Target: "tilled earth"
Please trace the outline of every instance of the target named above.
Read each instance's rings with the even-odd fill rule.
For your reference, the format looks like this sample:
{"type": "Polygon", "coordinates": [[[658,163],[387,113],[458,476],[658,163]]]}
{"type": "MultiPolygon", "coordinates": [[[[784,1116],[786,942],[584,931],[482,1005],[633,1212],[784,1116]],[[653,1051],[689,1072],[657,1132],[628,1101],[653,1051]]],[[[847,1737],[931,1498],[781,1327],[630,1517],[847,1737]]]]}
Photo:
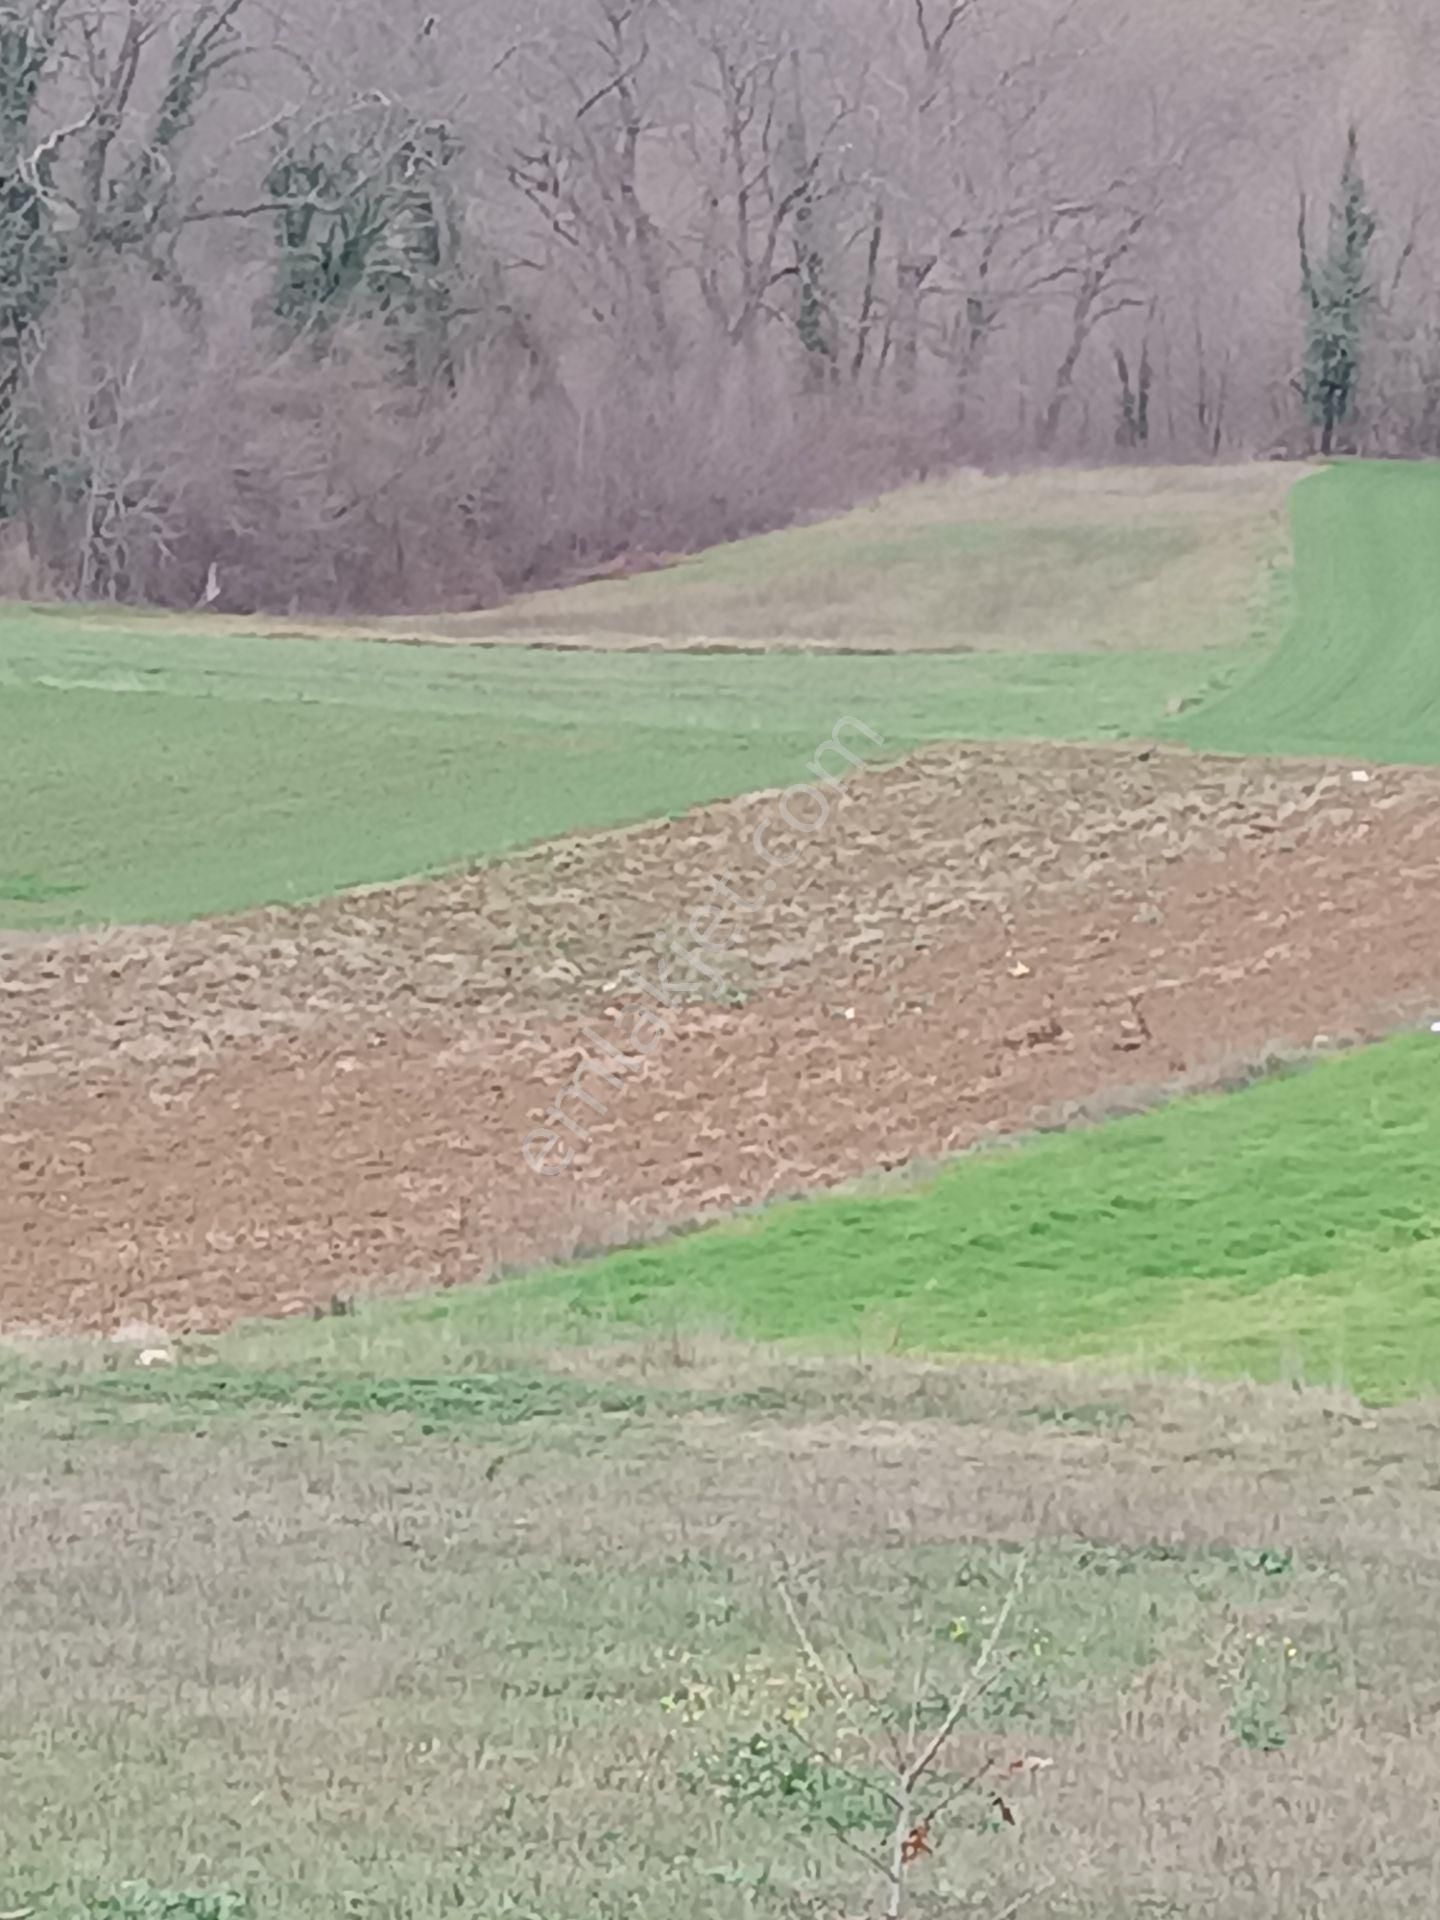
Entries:
{"type": "Polygon", "coordinates": [[[1161,751],[951,747],[852,778],[818,802],[797,797],[787,824],[775,795],[555,847],[460,877],[180,929],[130,930],[0,946],[0,1328],[109,1328],[136,1319],[177,1331],[264,1313],[304,1311],[360,1290],[449,1284],[650,1234],[681,1222],[959,1150],[989,1135],[1147,1098],[1173,1083],[1217,1078],[1275,1049],[1371,1035],[1440,1011],[1440,776],[1424,771],[1206,759],[1161,751]]]}

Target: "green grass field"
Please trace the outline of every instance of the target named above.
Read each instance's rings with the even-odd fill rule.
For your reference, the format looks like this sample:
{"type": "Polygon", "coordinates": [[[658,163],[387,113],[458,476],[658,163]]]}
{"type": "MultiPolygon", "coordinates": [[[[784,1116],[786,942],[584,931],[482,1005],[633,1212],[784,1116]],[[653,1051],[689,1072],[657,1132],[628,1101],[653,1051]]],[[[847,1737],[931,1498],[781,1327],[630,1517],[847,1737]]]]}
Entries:
{"type": "MultiPolygon", "coordinates": [[[[1068,1361],[1341,1386],[1380,1401],[1440,1391],[1440,1039],[1427,1034],[1332,1058],[1234,1094],[1187,1100],[1156,1112],[964,1159],[927,1182],[785,1205],[718,1228],[532,1279],[380,1310],[366,1320],[365,1341],[387,1337],[418,1366],[527,1332],[582,1345],[676,1329],[845,1352],[904,1352],[1068,1361]]],[[[275,1335],[286,1353],[303,1352],[306,1334],[275,1335]]],[[[325,1332],[326,1352],[346,1334],[325,1332]]]]}
{"type": "MultiPolygon", "coordinates": [[[[1214,696],[1245,671],[1268,616],[1263,580],[1275,557],[1280,496],[1273,476],[1157,476],[1017,481],[919,488],[830,526],[765,537],[611,589],[585,588],[491,616],[526,634],[556,616],[601,643],[638,593],[651,628],[682,639],[698,623],[736,631],[769,619],[853,640],[882,604],[895,641],[978,649],[897,654],[624,654],[499,647],[403,646],[352,636],[284,637],[222,621],[196,630],[178,618],[10,608],[0,619],[0,928],[180,920],[442,870],[569,832],[617,825],[792,781],[842,716],[860,718],[899,751],[944,738],[1111,739],[1158,733],[1169,705],[1214,696]]],[[[432,635],[467,624],[434,620],[432,635]]]]}
{"type": "Polygon", "coordinates": [[[1295,558],[1296,614],[1281,645],[1258,672],[1168,730],[1184,744],[1230,752],[1334,755],[1380,761],[1432,764],[1440,760],[1440,464],[1363,463],[1336,468],[1303,481],[1291,497],[1295,558]]]}
{"type": "Polygon", "coordinates": [[[13,609],[0,617],[0,928],[179,920],[441,870],[573,831],[623,824],[791,780],[842,714],[862,719],[899,751],[943,738],[1172,739],[1206,749],[1440,760],[1440,470],[1359,464],[1305,479],[1292,493],[1296,575],[1275,568],[1271,492],[1178,491],[1172,477],[1053,494],[1052,480],[999,483],[1000,493],[923,488],[833,524],[740,544],[666,572],[545,597],[476,621],[431,622],[432,631],[526,638],[579,626],[595,641],[634,628],[679,638],[705,627],[753,639],[770,623],[859,645],[885,605],[893,654],[553,652],[521,647],[398,646],[371,639],[286,637],[150,619],[13,609]]]}
{"type": "Polygon", "coordinates": [[[31,928],[102,922],[173,921],[271,902],[291,902],[495,856],[548,837],[669,814],[745,791],[792,783],[841,717],[853,716],[883,736],[891,753],[950,736],[1109,738],[1157,728],[1167,700],[1222,680],[1235,666],[1229,654],[941,658],[614,656],[391,646],[382,642],[181,636],[168,631],[71,629],[61,615],[0,620],[0,926],[31,928]]]}

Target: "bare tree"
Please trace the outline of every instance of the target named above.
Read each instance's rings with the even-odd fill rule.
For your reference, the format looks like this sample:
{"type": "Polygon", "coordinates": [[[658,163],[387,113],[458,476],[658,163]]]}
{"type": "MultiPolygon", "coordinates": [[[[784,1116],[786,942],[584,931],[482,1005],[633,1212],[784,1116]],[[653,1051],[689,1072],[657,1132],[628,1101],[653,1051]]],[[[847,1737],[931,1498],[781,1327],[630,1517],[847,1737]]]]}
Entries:
{"type": "Polygon", "coordinates": [[[222,604],[462,603],[588,570],[626,552],[666,550],[752,530],[956,459],[1165,450],[1196,459],[1301,440],[1323,367],[1297,389],[1308,309],[1295,299],[1293,178],[1327,178],[1355,94],[1372,108],[1365,181],[1380,231],[1367,288],[1362,426],[1370,445],[1414,452],[1440,443],[1439,272],[1425,186],[1434,167],[1433,31],[1410,0],[1354,50],[1341,32],[1262,30],[1246,0],[1213,0],[1202,19],[1097,0],[550,0],[540,17],[515,0],[0,0],[0,526],[24,529],[39,570],[71,591],[196,599],[216,569],[222,604]]]}

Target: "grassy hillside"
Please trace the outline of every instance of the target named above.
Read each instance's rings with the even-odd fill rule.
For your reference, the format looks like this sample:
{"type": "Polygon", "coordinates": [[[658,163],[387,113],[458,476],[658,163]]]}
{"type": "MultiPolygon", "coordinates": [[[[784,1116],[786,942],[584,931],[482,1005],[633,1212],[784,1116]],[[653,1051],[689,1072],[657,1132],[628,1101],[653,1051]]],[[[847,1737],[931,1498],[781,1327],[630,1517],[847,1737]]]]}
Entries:
{"type": "Polygon", "coordinates": [[[669,1243],[488,1290],[386,1309],[365,1335],[373,1341],[393,1315],[394,1338],[421,1364],[428,1350],[551,1329],[556,1340],[602,1341],[627,1331],[713,1328],[749,1340],[782,1340],[818,1347],[1115,1363],[1209,1374],[1338,1383],[1381,1401],[1440,1389],[1440,1040],[1427,1034],[1337,1058],[1236,1094],[1188,1101],[1155,1113],[963,1160],[924,1184],[796,1203],[669,1243]]]}
{"type": "Polygon", "coordinates": [[[1193,746],[1249,753],[1330,754],[1392,762],[1440,762],[1440,464],[1364,463],[1337,467],[1303,482],[1291,496],[1296,572],[1296,615],[1284,642],[1257,673],[1177,725],[1173,736],[1193,746]]]}
{"type": "Polygon", "coordinates": [[[906,654],[674,653],[401,646],[344,637],[312,638],[16,610],[0,618],[0,928],[186,918],[442,869],[574,830],[610,826],[793,780],[842,714],[865,720],[897,751],[937,739],[1040,737],[1073,741],[1163,735],[1200,749],[1440,761],[1440,467],[1361,464],[1306,478],[1290,493],[1296,571],[1274,570],[1279,493],[1275,474],[1034,476],[923,487],[841,520],[702,555],[677,569],[542,597],[481,619],[431,622],[429,637],[551,638],[575,630],[598,649],[636,637],[888,645],[906,654]]]}
{"type": "Polygon", "coordinates": [[[1287,548],[1284,505],[1294,474],[1270,467],[1058,470],[994,477],[967,472],[895,494],[830,521],[733,543],[633,577],[529,596],[487,614],[428,620],[425,630],[459,640],[520,641],[567,639],[608,646],[641,644],[876,648],[899,651],[1080,652],[1209,647],[1246,641],[1254,619],[1257,580],[1287,548]]]}
{"type": "Polygon", "coordinates": [[[165,921],[323,894],[490,857],[543,838],[670,813],[745,791],[793,783],[842,715],[863,720],[897,751],[949,736],[1103,738],[1156,731],[1169,700],[1196,696],[1238,668],[1234,651],[1189,654],[977,656],[967,658],[626,656],[398,646],[366,641],[188,634],[171,623],[69,622],[63,614],[9,614],[0,623],[0,927],[41,928],[104,921],[165,921]]]}

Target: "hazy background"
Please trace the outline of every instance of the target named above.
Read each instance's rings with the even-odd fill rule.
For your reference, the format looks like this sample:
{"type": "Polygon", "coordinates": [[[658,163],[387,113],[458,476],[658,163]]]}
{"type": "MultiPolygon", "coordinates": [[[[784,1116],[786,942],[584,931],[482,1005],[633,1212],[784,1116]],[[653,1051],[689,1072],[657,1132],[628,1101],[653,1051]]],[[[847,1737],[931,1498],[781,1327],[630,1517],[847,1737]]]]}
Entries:
{"type": "Polygon", "coordinates": [[[1440,25],[1417,0],[1212,0],[1186,6],[1071,0],[550,0],[114,0],[0,0],[0,587],[12,591],[317,611],[483,605],[510,591],[784,522],[944,464],[1210,458],[1309,449],[1298,209],[1307,196],[1312,248],[1322,254],[1351,125],[1376,234],[1366,255],[1359,380],[1340,444],[1368,451],[1429,452],[1440,439],[1440,243],[1430,185],[1440,173],[1440,25]]]}

